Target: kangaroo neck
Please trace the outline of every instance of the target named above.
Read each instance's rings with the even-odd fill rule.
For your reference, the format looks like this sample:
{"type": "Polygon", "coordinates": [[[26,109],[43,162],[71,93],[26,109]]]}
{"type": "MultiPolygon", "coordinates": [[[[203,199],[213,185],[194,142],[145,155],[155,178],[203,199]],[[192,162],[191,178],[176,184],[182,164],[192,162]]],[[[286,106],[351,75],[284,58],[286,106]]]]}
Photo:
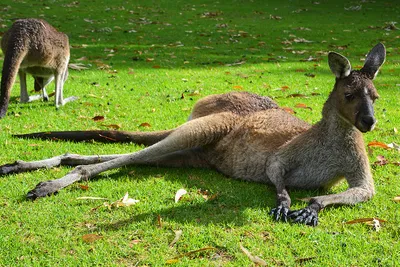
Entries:
{"type": "Polygon", "coordinates": [[[326,133],[327,136],[336,136],[334,137],[341,136],[343,137],[347,136],[351,136],[355,137],[358,136],[362,136],[361,132],[351,123],[341,115],[338,111],[336,106],[335,95],[335,90],[330,95],[327,101],[325,102],[322,113],[322,118],[319,123],[317,123],[318,127],[323,128],[322,130],[326,133]]]}

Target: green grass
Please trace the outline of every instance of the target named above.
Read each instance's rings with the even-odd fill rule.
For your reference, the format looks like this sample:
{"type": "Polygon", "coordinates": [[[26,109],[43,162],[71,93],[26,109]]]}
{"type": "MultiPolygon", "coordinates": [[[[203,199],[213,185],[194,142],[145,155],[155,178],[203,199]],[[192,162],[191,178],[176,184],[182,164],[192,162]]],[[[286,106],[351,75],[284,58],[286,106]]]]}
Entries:
{"type": "MultiPolygon", "coordinates": [[[[387,60],[375,82],[381,97],[376,104],[377,129],[364,135],[366,143],[375,140],[386,143],[400,143],[400,138],[395,129],[400,130],[399,96],[400,92],[400,30],[385,30],[387,23],[399,20],[400,8],[396,1],[319,1],[318,5],[309,1],[94,1],[29,1],[10,1],[0,4],[0,32],[4,32],[12,23],[13,18],[32,17],[42,18],[70,36],[71,63],[83,63],[91,68],[84,71],[71,70],[64,92],[65,96],[80,96],[79,100],[68,104],[57,111],[52,102],[18,103],[19,83],[14,86],[7,118],[0,120],[0,165],[17,160],[36,160],[69,152],[85,154],[128,153],[142,148],[134,145],[82,144],[14,139],[10,134],[50,130],[107,129],[102,125],[119,124],[122,130],[156,130],[174,128],[186,120],[195,101],[204,96],[236,90],[245,90],[273,97],[279,104],[294,109],[298,116],[311,123],[319,121],[322,106],[334,83],[334,76],[329,72],[326,53],[333,50],[348,56],[354,67],[362,66],[362,58],[379,41],[387,46],[387,60]],[[294,93],[305,94],[309,98],[287,98],[294,93]],[[294,108],[297,103],[304,103],[313,110],[294,108]],[[106,117],[103,122],[95,122],[91,118],[98,115],[106,117]],[[295,43],[295,38],[304,38],[312,43],[295,43]],[[344,9],[361,5],[359,12],[344,9]],[[144,122],[151,124],[149,128],[139,127],[144,122]],[[289,87],[286,91],[278,90],[285,86],[289,87]],[[312,57],[317,61],[303,61],[312,57]]],[[[316,228],[274,222],[267,213],[275,203],[274,188],[229,179],[211,170],[128,167],[108,172],[87,183],[89,191],[74,184],[53,196],[33,201],[25,200],[25,194],[39,182],[60,177],[71,169],[64,167],[2,177],[0,181],[0,266],[159,266],[174,258],[205,247],[217,248],[183,256],[174,264],[178,266],[248,266],[252,263],[240,249],[240,244],[272,266],[396,266],[400,260],[400,221],[399,204],[391,200],[400,194],[399,165],[375,166],[376,156],[382,155],[392,162],[400,162],[399,151],[374,148],[369,155],[378,194],[371,201],[353,206],[330,207],[320,213],[320,225],[316,228]],[[103,207],[90,211],[103,202],[76,200],[83,196],[107,197],[112,201],[121,198],[126,192],[141,202],[133,206],[110,210],[103,207]],[[346,221],[368,217],[376,217],[387,221],[379,232],[363,224],[345,225],[346,221]],[[91,243],[83,243],[82,236],[89,233],[98,234],[101,239],[91,243]],[[175,191],[184,187],[188,192],[179,203],[174,203],[175,191]],[[171,249],[168,244],[174,239],[176,230],[183,230],[183,235],[171,249]],[[218,195],[214,200],[205,200],[199,189],[218,195]]],[[[295,191],[291,194],[294,208],[305,206],[298,199],[323,193],[315,191],[295,191]]],[[[327,193],[344,191],[347,185],[343,182],[327,193]]],[[[34,85],[31,78],[27,85],[34,85]]]]}

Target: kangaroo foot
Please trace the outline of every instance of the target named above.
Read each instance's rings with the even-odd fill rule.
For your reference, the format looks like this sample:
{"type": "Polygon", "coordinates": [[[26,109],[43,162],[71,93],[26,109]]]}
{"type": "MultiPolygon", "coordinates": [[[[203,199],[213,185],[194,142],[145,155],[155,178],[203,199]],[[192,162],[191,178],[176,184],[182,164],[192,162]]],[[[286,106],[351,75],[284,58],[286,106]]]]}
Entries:
{"type": "Polygon", "coordinates": [[[279,205],[275,208],[271,209],[270,213],[276,221],[283,220],[281,221],[287,222],[289,212],[289,208],[287,206],[283,205],[279,205]]]}
{"type": "Polygon", "coordinates": [[[315,206],[311,205],[307,207],[299,210],[293,211],[290,212],[288,217],[295,223],[299,223],[311,226],[315,226],[314,227],[318,225],[318,211],[319,211],[318,207],[313,207],[315,206]]]}

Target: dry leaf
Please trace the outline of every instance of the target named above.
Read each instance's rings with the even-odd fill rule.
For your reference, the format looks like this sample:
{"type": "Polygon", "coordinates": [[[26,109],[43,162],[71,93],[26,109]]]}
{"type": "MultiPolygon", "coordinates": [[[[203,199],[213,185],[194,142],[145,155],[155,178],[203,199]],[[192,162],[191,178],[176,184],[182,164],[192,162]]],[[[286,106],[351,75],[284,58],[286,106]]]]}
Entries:
{"type": "Polygon", "coordinates": [[[400,151],[400,145],[397,144],[393,142],[386,145],[389,146],[387,147],[400,151]]]}
{"type": "Polygon", "coordinates": [[[162,67],[158,65],[154,65],[155,66],[151,66],[153,67],[151,68],[158,69],[162,67]]]}
{"type": "Polygon", "coordinates": [[[103,237],[96,234],[86,234],[82,236],[82,240],[86,243],[92,243],[98,240],[103,238],[103,237]]]}
{"type": "Polygon", "coordinates": [[[75,199],[80,200],[108,200],[107,198],[99,197],[78,197],[75,199]]]}
{"type": "Polygon", "coordinates": [[[102,121],[106,118],[103,116],[96,116],[91,119],[97,122],[98,121],[102,121]]]}
{"type": "Polygon", "coordinates": [[[240,244],[240,248],[245,255],[254,263],[261,266],[267,266],[267,263],[263,260],[260,258],[256,256],[253,256],[247,249],[242,246],[242,244],[240,244]]]}
{"type": "Polygon", "coordinates": [[[389,163],[384,156],[380,155],[378,156],[377,157],[377,161],[373,163],[376,165],[381,166],[387,165],[389,163]]]}
{"type": "Polygon", "coordinates": [[[300,258],[296,259],[295,262],[300,264],[304,264],[302,263],[312,260],[316,258],[316,256],[311,256],[313,257],[300,258]]]}
{"type": "Polygon", "coordinates": [[[211,250],[216,250],[216,248],[212,247],[205,247],[200,249],[191,251],[183,254],[179,255],[178,256],[166,261],[167,264],[170,264],[179,262],[179,259],[184,257],[187,256],[191,256],[193,254],[204,251],[211,250]]]}
{"type": "Polygon", "coordinates": [[[380,223],[384,223],[387,221],[377,218],[359,218],[361,219],[350,220],[352,221],[348,221],[344,224],[348,224],[363,223],[370,223],[374,221],[374,220],[378,220],[380,223]]]}
{"type": "Polygon", "coordinates": [[[237,89],[242,90],[243,88],[243,87],[239,85],[235,85],[234,87],[233,85],[233,89],[237,89]]]}
{"type": "Polygon", "coordinates": [[[281,108],[290,114],[296,114],[296,112],[292,109],[288,107],[281,107],[281,108]]]}
{"type": "Polygon", "coordinates": [[[105,124],[100,125],[106,127],[110,129],[117,130],[121,128],[122,127],[118,124],[109,124],[107,125],[105,124]]]}
{"type": "Polygon", "coordinates": [[[390,149],[390,147],[384,143],[376,141],[371,141],[373,142],[368,143],[368,147],[377,147],[385,149],[390,149]]]}
{"type": "Polygon", "coordinates": [[[290,86],[282,86],[280,89],[280,90],[285,91],[290,88],[288,87],[290,86]]]}
{"type": "Polygon", "coordinates": [[[175,237],[169,245],[170,248],[171,246],[171,249],[180,238],[183,232],[182,230],[173,231],[175,232],[175,237]]]}
{"type": "Polygon", "coordinates": [[[303,94],[295,93],[296,94],[291,94],[286,97],[288,98],[292,98],[296,97],[303,98],[307,98],[307,96],[303,94]]]}
{"type": "Polygon", "coordinates": [[[149,123],[145,122],[143,123],[142,123],[138,126],[141,127],[151,127],[151,125],[149,123]]]}
{"type": "Polygon", "coordinates": [[[88,185],[84,185],[80,184],[79,186],[81,189],[86,191],[89,190],[89,186],[88,185]]]}
{"type": "Polygon", "coordinates": [[[400,196],[397,196],[393,198],[393,201],[400,203],[400,196]]]}
{"type": "Polygon", "coordinates": [[[312,110],[312,108],[307,106],[307,105],[303,103],[299,103],[295,105],[296,108],[300,108],[312,110]]]}
{"type": "Polygon", "coordinates": [[[184,189],[180,189],[176,192],[175,197],[175,203],[177,203],[183,195],[187,194],[187,191],[184,189]]]}

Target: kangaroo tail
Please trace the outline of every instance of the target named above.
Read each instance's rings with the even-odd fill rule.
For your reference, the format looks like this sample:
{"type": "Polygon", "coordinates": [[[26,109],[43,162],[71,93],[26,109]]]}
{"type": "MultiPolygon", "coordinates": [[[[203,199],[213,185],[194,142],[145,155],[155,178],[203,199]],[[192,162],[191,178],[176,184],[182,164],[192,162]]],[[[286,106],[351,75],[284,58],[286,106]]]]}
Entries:
{"type": "Polygon", "coordinates": [[[146,146],[152,145],[160,141],[168,136],[174,130],[169,130],[149,132],[132,132],[122,131],[104,130],[94,130],[90,131],[64,131],[42,132],[33,133],[25,134],[21,134],[13,135],[14,137],[30,139],[33,138],[47,140],[64,140],[80,142],[87,141],[96,141],[106,143],[128,143],[132,142],[138,144],[142,144],[146,146]]]}
{"type": "Polygon", "coordinates": [[[0,118],[5,117],[8,107],[11,89],[15,81],[21,63],[26,54],[26,45],[23,41],[19,40],[13,40],[19,36],[9,36],[8,44],[6,44],[6,50],[3,65],[1,82],[0,101],[0,118]]]}

